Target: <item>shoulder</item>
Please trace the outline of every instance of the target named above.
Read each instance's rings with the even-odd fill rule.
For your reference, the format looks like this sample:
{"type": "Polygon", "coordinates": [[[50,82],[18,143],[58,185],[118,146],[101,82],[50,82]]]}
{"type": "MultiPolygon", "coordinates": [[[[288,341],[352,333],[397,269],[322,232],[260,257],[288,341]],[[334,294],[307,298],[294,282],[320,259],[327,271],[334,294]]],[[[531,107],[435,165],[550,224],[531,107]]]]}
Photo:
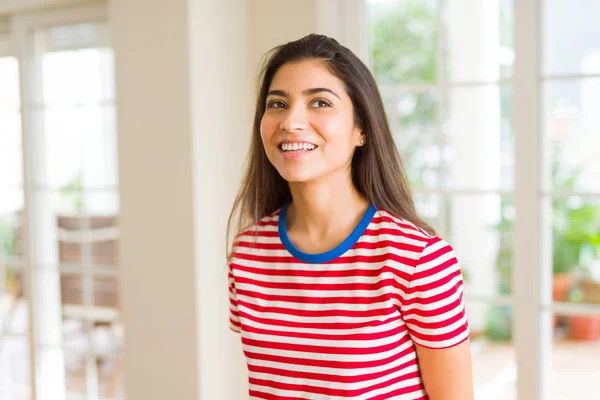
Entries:
{"type": "Polygon", "coordinates": [[[249,235],[253,235],[253,232],[258,232],[272,230],[273,227],[277,228],[281,209],[279,209],[263,217],[257,222],[247,226],[240,231],[236,237],[236,239],[240,237],[249,235]]]}
{"type": "Polygon", "coordinates": [[[373,229],[375,234],[383,240],[388,241],[392,241],[404,244],[403,248],[409,248],[413,250],[417,261],[425,262],[429,259],[434,258],[447,253],[454,253],[454,249],[447,241],[440,237],[429,233],[414,223],[405,219],[396,216],[382,209],[378,209],[373,219],[373,229]]]}
{"type": "Polygon", "coordinates": [[[279,209],[265,216],[255,223],[254,223],[243,228],[235,237],[232,248],[233,255],[240,252],[246,252],[257,245],[257,243],[273,241],[279,237],[278,231],[279,217],[282,209],[279,209]]]}
{"type": "Polygon", "coordinates": [[[374,228],[379,234],[408,239],[425,244],[437,237],[433,236],[423,229],[412,222],[394,215],[382,209],[378,209],[373,218],[373,224],[374,228]]]}

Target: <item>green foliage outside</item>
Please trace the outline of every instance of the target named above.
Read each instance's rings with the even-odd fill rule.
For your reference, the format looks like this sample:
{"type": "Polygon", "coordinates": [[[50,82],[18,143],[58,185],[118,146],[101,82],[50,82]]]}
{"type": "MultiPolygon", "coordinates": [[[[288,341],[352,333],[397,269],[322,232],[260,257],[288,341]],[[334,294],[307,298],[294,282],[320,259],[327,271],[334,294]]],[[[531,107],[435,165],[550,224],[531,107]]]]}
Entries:
{"type": "Polygon", "coordinates": [[[408,172],[413,187],[425,187],[423,178],[425,171],[435,167],[425,163],[421,154],[423,150],[434,145],[435,136],[424,133],[423,128],[435,124],[437,116],[437,97],[430,93],[398,93],[392,89],[392,94],[385,90],[399,84],[410,82],[434,82],[436,78],[436,53],[435,10],[420,1],[410,0],[397,3],[372,5],[370,9],[371,17],[370,45],[371,53],[371,69],[381,89],[391,128],[402,126],[401,133],[393,132],[400,148],[404,165],[408,172]],[[405,105],[401,111],[397,111],[398,104],[405,105]]]}
{"type": "MultiPolygon", "coordinates": [[[[370,38],[372,71],[381,89],[408,82],[436,82],[436,10],[423,1],[409,0],[390,4],[372,4],[371,9],[371,27],[370,38]]],[[[590,260],[598,256],[600,249],[600,205],[588,202],[575,205],[567,199],[554,199],[552,203],[553,251],[553,274],[564,273],[583,266],[590,260]]],[[[497,259],[497,269],[499,276],[498,294],[510,294],[513,251],[512,235],[514,214],[511,200],[503,195],[501,203],[502,210],[500,222],[495,227],[500,237],[500,247],[497,259]]],[[[434,96],[420,94],[413,97],[414,103],[410,111],[402,115],[394,110],[387,110],[391,126],[401,126],[408,131],[411,126],[419,127],[434,123],[436,119],[436,100],[434,96]]],[[[510,339],[512,318],[510,308],[491,306],[485,321],[488,337],[495,340],[510,339]]],[[[502,45],[509,46],[513,41],[513,28],[510,10],[500,10],[500,40],[502,45]]],[[[411,158],[423,144],[423,138],[417,136],[403,142],[401,152],[406,166],[419,162],[411,158]]],[[[573,171],[564,180],[558,173],[558,167],[555,163],[552,172],[553,181],[564,190],[573,189],[578,177],[578,171],[573,171]]],[[[502,90],[501,95],[501,106],[506,119],[510,120],[510,91],[502,90]]],[[[423,182],[421,176],[423,168],[414,171],[410,181],[413,186],[420,186],[423,182]]],[[[396,106],[399,98],[388,98],[384,90],[384,101],[387,107],[396,106]]],[[[504,68],[500,71],[502,77],[510,76],[510,71],[504,68]]]]}

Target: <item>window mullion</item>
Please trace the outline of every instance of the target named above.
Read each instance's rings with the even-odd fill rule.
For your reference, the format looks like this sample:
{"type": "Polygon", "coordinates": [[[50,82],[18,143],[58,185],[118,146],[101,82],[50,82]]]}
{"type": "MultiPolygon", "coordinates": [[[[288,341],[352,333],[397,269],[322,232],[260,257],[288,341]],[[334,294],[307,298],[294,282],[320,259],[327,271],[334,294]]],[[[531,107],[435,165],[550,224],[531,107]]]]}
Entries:
{"type": "Polygon", "coordinates": [[[38,399],[38,391],[36,385],[37,365],[38,361],[37,344],[37,334],[34,310],[35,295],[34,284],[33,248],[31,238],[34,231],[31,209],[32,205],[33,181],[32,177],[33,171],[31,163],[33,141],[30,134],[33,126],[31,111],[27,106],[33,99],[33,68],[30,61],[32,58],[30,42],[30,30],[28,26],[17,22],[15,26],[15,42],[19,64],[20,95],[21,101],[23,171],[24,206],[23,215],[24,237],[26,245],[24,251],[24,262],[25,294],[29,305],[28,316],[28,328],[30,363],[30,382],[32,399],[38,399]]]}
{"type": "MultiPolygon", "coordinates": [[[[436,109],[437,143],[439,153],[438,176],[441,189],[447,188],[445,178],[447,169],[445,164],[444,155],[445,142],[443,129],[445,116],[448,109],[449,94],[446,73],[446,61],[444,51],[444,20],[443,16],[445,8],[445,4],[443,0],[438,0],[436,11],[436,55],[435,59],[436,69],[436,85],[438,89],[438,106],[436,109]]],[[[440,206],[438,220],[438,224],[441,236],[448,237],[449,233],[448,212],[448,204],[451,197],[446,193],[440,194],[440,206]]]]}
{"type": "Polygon", "coordinates": [[[542,161],[540,133],[540,99],[538,82],[539,60],[539,25],[540,18],[539,1],[533,0],[514,1],[515,41],[514,117],[515,147],[515,204],[516,212],[514,246],[513,289],[514,303],[520,305],[514,309],[514,340],[518,366],[517,393],[518,399],[544,399],[545,376],[549,363],[551,340],[551,315],[541,307],[549,295],[550,273],[542,268],[542,236],[543,214],[540,195],[541,191],[542,161]]]}

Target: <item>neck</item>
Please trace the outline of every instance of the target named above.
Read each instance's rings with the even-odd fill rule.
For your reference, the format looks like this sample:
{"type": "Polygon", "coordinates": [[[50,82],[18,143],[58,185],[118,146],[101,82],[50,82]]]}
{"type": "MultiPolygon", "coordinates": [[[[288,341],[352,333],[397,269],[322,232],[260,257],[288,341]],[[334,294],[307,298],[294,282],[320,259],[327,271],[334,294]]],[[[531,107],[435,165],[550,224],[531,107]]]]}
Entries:
{"type": "Polygon", "coordinates": [[[343,180],[338,177],[326,177],[316,182],[289,183],[293,202],[288,206],[287,221],[288,231],[293,231],[307,235],[315,239],[323,238],[341,231],[351,231],[357,225],[369,206],[369,200],[356,189],[349,174],[343,180]]]}

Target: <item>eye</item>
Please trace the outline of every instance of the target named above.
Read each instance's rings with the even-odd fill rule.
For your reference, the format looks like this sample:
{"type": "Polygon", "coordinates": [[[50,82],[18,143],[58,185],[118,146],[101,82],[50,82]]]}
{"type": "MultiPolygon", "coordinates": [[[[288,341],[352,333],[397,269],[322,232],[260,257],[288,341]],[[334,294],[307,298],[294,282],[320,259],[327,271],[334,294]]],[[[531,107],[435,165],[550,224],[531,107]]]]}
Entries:
{"type": "Polygon", "coordinates": [[[323,99],[315,99],[311,104],[311,108],[316,108],[331,107],[331,103],[323,99]]]}
{"type": "Polygon", "coordinates": [[[283,101],[276,100],[272,100],[272,101],[267,102],[266,108],[269,109],[278,109],[285,108],[285,103],[281,102],[283,101]]]}

